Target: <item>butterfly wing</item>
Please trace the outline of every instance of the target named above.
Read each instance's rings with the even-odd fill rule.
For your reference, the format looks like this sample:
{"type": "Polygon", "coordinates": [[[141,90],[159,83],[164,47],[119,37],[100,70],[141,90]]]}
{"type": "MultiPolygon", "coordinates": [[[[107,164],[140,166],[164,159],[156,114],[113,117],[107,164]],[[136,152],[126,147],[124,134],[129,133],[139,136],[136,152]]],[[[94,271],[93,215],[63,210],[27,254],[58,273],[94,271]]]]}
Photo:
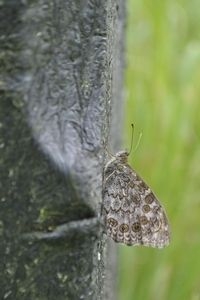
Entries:
{"type": "Polygon", "coordinates": [[[106,167],[105,173],[103,193],[103,208],[105,219],[107,233],[114,241],[126,244],[127,245],[141,245],[162,248],[169,244],[169,227],[165,211],[151,190],[146,184],[128,164],[112,163],[106,167]]]}

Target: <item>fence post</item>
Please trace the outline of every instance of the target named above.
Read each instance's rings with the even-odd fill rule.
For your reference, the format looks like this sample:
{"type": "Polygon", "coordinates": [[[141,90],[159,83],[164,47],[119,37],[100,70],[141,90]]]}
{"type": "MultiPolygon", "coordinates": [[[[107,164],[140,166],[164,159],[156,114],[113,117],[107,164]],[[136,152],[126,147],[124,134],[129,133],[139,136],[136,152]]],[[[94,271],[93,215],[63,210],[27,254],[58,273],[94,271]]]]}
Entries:
{"type": "Polygon", "coordinates": [[[2,1],[0,13],[1,22],[0,35],[1,40],[0,77],[0,187],[0,298],[16,300],[65,299],[73,300],[82,299],[93,300],[116,299],[116,248],[102,233],[99,217],[102,198],[102,173],[105,160],[105,146],[109,135],[111,139],[110,147],[114,149],[119,145],[123,114],[123,57],[125,8],[123,0],[83,1],[74,0],[44,1],[36,1],[27,2],[2,1]]]}

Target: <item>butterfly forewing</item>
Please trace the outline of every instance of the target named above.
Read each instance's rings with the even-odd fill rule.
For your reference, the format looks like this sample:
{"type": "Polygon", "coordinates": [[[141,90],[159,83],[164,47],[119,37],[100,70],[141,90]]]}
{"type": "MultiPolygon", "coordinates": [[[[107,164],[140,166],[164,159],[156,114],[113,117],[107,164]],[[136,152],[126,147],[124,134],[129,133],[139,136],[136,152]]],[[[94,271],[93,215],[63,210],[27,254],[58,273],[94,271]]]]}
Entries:
{"type": "Polygon", "coordinates": [[[127,163],[128,153],[123,151],[117,153],[113,159],[107,163],[104,172],[103,201],[103,213],[105,217],[106,231],[109,236],[115,241],[129,245],[141,245],[162,248],[169,244],[169,227],[165,211],[151,190],[146,184],[127,163]]]}

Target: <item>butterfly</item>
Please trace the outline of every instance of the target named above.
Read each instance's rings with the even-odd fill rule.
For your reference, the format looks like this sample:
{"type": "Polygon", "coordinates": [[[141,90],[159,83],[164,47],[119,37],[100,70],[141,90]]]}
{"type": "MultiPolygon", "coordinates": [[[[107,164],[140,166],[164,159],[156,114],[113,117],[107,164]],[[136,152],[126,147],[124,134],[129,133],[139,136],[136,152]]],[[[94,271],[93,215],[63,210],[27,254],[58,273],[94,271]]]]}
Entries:
{"type": "Polygon", "coordinates": [[[152,191],[148,186],[131,167],[128,163],[128,157],[130,152],[124,151],[120,151],[107,163],[104,169],[103,192],[103,214],[105,221],[105,227],[107,235],[111,237],[116,242],[134,246],[141,245],[151,247],[162,248],[168,245],[170,241],[169,223],[164,209],[152,191]]]}

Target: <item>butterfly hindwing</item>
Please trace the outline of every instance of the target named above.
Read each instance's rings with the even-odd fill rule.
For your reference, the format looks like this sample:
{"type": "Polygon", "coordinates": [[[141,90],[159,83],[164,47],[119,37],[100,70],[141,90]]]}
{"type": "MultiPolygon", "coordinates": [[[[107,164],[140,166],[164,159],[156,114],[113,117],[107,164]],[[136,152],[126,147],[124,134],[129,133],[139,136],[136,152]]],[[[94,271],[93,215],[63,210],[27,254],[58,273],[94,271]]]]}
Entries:
{"type": "Polygon", "coordinates": [[[127,245],[141,245],[161,248],[169,244],[169,227],[166,215],[164,210],[160,203],[150,189],[146,184],[127,163],[128,154],[125,152],[120,152],[105,166],[104,176],[103,199],[103,208],[105,217],[106,229],[107,233],[114,241],[126,244],[127,245]]]}

